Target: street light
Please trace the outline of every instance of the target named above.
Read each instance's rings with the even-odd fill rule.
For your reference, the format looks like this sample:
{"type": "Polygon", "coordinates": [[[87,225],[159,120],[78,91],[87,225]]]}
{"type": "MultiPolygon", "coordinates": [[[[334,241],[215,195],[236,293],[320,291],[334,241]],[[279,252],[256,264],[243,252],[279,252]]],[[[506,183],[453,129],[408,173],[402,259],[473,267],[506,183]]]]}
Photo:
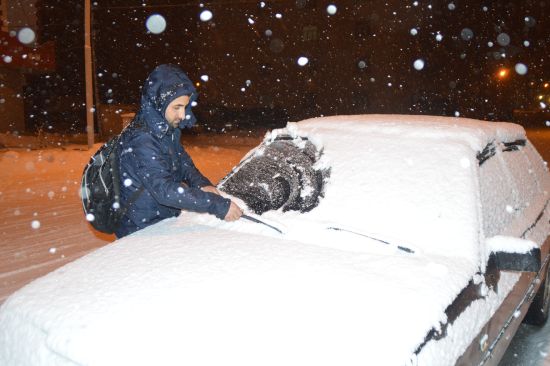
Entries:
{"type": "Polygon", "coordinates": [[[502,80],[508,77],[509,73],[509,69],[502,67],[504,68],[500,68],[497,73],[497,78],[501,80],[502,80]]]}

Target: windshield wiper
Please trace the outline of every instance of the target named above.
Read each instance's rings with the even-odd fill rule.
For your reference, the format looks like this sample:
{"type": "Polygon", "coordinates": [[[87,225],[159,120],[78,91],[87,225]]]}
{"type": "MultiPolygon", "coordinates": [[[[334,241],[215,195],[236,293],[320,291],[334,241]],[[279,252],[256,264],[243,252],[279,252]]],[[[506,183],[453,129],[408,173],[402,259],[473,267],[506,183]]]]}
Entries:
{"type": "MultiPolygon", "coordinates": [[[[357,232],[347,229],[336,227],[329,227],[326,229],[332,230],[348,232],[357,235],[365,237],[382,243],[387,245],[394,246],[393,244],[384,240],[380,239],[361,233],[357,232]]],[[[396,248],[402,251],[413,254],[415,253],[414,250],[410,249],[410,248],[399,245],[395,245],[396,248]]]]}

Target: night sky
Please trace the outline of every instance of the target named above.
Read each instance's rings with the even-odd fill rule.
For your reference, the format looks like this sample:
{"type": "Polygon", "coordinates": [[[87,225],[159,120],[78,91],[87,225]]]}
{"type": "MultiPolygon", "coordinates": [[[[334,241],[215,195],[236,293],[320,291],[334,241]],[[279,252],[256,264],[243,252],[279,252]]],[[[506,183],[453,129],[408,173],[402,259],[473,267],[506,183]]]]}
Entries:
{"type": "MultiPolygon", "coordinates": [[[[490,120],[514,120],[514,109],[544,111],[537,97],[544,93],[544,83],[550,81],[550,64],[548,58],[550,42],[550,3],[543,1],[332,1],[295,0],[289,1],[217,1],[201,6],[199,1],[160,1],[98,0],[93,3],[93,38],[97,105],[134,109],[138,107],[140,87],[147,74],[159,63],[179,64],[199,86],[200,98],[196,111],[202,124],[217,129],[228,124],[243,128],[280,126],[287,121],[322,115],[369,113],[394,113],[452,115],[490,120]],[[156,13],[167,25],[160,34],[151,33],[146,26],[148,18],[156,13]],[[200,17],[204,9],[212,12],[212,19],[203,22],[200,17]],[[509,72],[500,79],[498,73],[503,67],[509,72]]],[[[31,115],[29,125],[53,125],[52,129],[82,131],[85,126],[83,42],[83,7],[80,1],[45,0],[38,3],[42,22],[38,34],[40,41],[57,40],[57,73],[30,77],[26,95],[26,112],[31,115]]]]}

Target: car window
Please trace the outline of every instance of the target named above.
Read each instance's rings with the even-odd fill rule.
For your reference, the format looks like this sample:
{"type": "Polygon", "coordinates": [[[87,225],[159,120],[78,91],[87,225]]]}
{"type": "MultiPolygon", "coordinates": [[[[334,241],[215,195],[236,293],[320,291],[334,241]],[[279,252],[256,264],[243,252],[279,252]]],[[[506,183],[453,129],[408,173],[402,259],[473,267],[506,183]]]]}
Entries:
{"type": "Polygon", "coordinates": [[[529,205],[532,200],[540,193],[540,188],[537,183],[537,179],[534,173],[532,165],[524,151],[526,140],[520,140],[519,145],[517,142],[503,143],[502,154],[504,161],[508,168],[512,181],[517,193],[517,200],[514,204],[514,211],[523,211],[525,207],[529,205]]]}
{"type": "Polygon", "coordinates": [[[530,164],[530,168],[532,169],[532,174],[535,174],[537,184],[541,192],[550,190],[549,182],[548,177],[548,170],[546,164],[533,146],[530,141],[527,141],[525,148],[524,147],[523,152],[526,156],[530,164]]]}
{"type": "MultiPolygon", "coordinates": [[[[490,144],[494,146],[492,154],[482,153],[478,154],[478,160],[480,164],[480,183],[484,233],[486,237],[497,235],[506,235],[521,236],[530,225],[536,221],[536,217],[540,214],[540,202],[543,198],[543,189],[542,184],[544,177],[544,166],[539,156],[528,141],[523,139],[514,141],[490,144]]],[[[485,148],[485,152],[492,149],[485,148]]]]}
{"type": "Polygon", "coordinates": [[[494,236],[502,232],[511,222],[513,218],[514,207],[518,200],[516,191],[514,185],[503,158],[503,154],[497,147],[495,143],[490,143],[485,148],[478,156],[478,160],[480,165],[480,190],[482,210],[483,226],[484,232],[486,237],[494,236]]]}

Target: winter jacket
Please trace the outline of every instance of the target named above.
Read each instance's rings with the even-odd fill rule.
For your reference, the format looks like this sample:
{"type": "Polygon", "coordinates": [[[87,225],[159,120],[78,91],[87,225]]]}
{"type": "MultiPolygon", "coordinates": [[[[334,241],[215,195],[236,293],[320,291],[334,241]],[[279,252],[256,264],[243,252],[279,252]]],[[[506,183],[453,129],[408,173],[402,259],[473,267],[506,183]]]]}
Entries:
{"type": "Polygon", "coordinates": [[[120,238],[167,218],[178,216],[182,209],[213,214],[222,220],[229,210],[230,200],[213,193],[204,192],[199,188],[213,184],[200,173],[180,142],[181,128],[194,126],[196,120],[191,110],[191,105],[198,95],[188,76],[177,67],[172,65],[160,65],[152,72],[145,82],[142,92],[140,109],[135,118],[123,132],[120,141],[121,207],[128,207],[115,234],[120,238]],[[175,99],[184,95],[190,96],[190,102],[186,109],[186,118],[180,122],[179,128],[172,128],[164,117],[167,106],[175,99]]]}

